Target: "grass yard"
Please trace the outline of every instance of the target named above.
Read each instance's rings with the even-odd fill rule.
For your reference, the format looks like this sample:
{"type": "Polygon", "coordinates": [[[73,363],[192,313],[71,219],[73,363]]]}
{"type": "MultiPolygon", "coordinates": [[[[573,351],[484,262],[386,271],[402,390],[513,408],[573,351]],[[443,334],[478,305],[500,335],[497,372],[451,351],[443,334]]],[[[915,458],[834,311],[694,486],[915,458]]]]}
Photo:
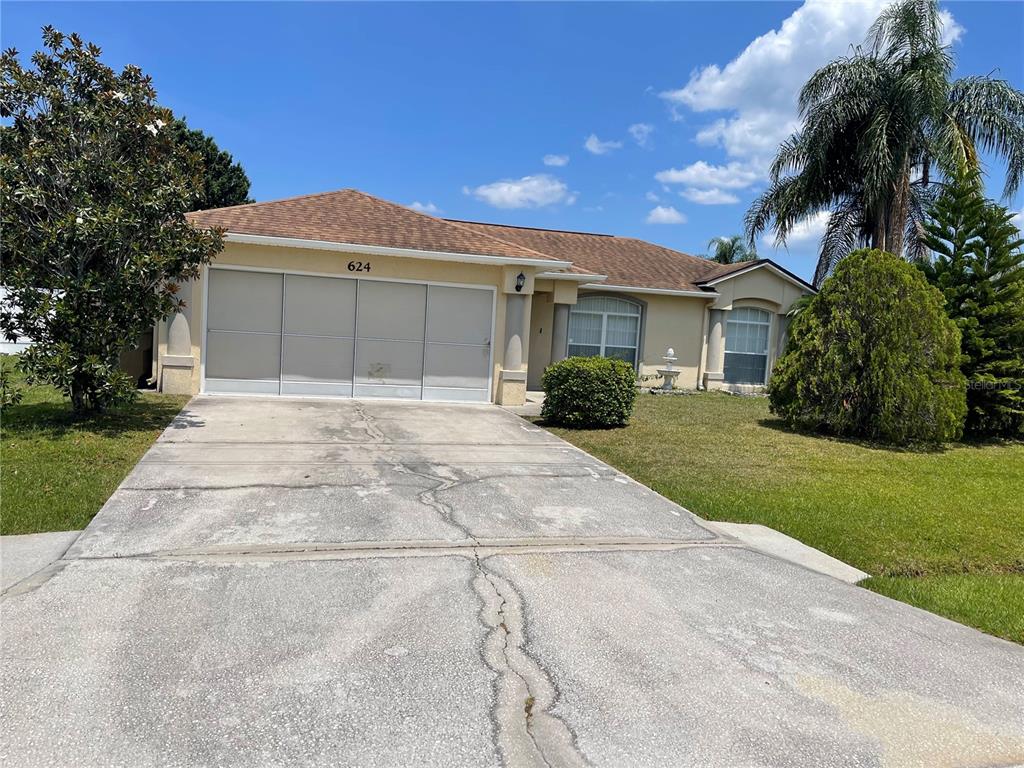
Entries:
{"type": "Polygon", "coordinates": [[[907,451],[791,433],[769,414],[767,399],[736,397],[716,392],[673,397],[641,395],[631,424],[623,429],[578,431],[559,429],[553,431],[706,519],[766,524],[872,574],[865,587],[1024,644],[1024,443],[950,445],[935,451],[907,451]]]}
{"type": "MultiPolygon", "coordinates": [[[[19,375],[14,374],[25,395],[20,404],[4,409],[0,419],[0,535],[80,529],[87,525],[118,485],[189,398],[145,393],[132,405],[100,416],[78,419],[72,416],[69,403],[50,386],[26,386],[19,375]]],[[[5,368],[13,364],[13,360],[7,356],[2,360],[5,368]]]]}

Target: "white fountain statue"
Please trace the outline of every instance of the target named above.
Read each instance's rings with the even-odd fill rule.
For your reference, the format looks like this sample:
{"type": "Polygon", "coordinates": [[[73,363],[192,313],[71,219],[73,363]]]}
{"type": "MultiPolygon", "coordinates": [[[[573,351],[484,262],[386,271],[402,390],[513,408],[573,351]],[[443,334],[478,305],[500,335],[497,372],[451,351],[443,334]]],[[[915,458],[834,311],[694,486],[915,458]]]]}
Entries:
{"type": "Polygon", "coordinates": [[[663,378],[662,391],[672,391],[676,377],[681,373],[681,370],[675,368],[673,364],[678,358],[675,356],[674,349],[670,347],[666,350],[666,355],[662,358],[666,364],[664,368],[657,369],[658,374],[663,378]]]}

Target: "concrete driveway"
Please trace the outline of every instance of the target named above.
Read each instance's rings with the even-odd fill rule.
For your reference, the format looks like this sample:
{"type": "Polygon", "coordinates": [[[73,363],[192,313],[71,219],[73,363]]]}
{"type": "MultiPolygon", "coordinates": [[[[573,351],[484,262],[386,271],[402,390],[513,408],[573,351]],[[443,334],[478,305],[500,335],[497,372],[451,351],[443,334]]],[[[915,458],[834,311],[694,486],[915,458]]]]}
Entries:
{"type": "Polygon", "coordinates": [[[1024,649],[749,549],[712,532],[689,513],[547,433],[496,407],[363,402],[196,398],[158,441],[61,562],[11,589],[3,599],[0,760],[6,765],[701,766],[997,766],[1024,762],[1024,649]]]}

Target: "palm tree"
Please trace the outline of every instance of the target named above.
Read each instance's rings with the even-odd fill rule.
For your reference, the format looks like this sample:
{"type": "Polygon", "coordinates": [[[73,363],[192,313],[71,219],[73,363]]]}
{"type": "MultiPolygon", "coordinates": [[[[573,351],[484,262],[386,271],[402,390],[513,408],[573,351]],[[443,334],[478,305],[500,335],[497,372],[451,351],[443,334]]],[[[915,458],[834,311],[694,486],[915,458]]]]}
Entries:
{"type": "Polygon", "coordinates": [[[711,239],[708,245],[709,250],[714,248],[714,253],[707,258],[722,264],[730,264],[757,259],[756,249],[751,245],[747,245],[742,236],[737,235],[730,237],[722,236],[711,239]]]}
{"type": "Polygon", "coordinates": [[[751,205],[746,217],[746,237],[750,243],[770,226],[781,244],[797,224],[822,211],[831,212],[822,241],[814,282],[818,286],[839,259],[855,247],[867,245],[916,259],[924,252],[922,224],[927,206],[939,189],[935,176],[951,177],[965,169],[979,169],[979,149],[1003,157],[1007,163],[1004,198],[1016,192],[1024,179],[1024,95],[1005,81],[978,75],[951,81],[953,63],[948,46],[942,44],[942,23],[935,0],[900,0],[883,11],[872,26],[865,48],[856,47],[850,56],[833,61],[814,73],[800,92],[801,129],[783,143],[772,166],[768,189],[751,205]]]}

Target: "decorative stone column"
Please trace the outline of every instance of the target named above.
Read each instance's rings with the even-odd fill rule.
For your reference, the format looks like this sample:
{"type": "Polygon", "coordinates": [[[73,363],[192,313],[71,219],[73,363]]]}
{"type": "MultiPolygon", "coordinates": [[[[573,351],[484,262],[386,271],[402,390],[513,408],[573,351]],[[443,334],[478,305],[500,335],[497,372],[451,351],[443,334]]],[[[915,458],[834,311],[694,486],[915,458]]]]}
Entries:
{"type": "Polygon", "coordinates": [[[551,348],[550,363],[559,362],[567,357],[570,304],[555,303],[554,308],[551,338],[551,348]]]}
{"type": "Polygon", "coordinates": [[[705,389],[717,389],[724,378],[723,368],[724,364],[724,348],[725,310],[711,309],[709,313],[710,317],[706,366],[703,385],[705,389]]]}
{"type": "Polygon", "coordinates": [[[173,315],[168,323],[166,351],[160,360],[162,370],[160,391],[171,394],[191,394],[193,390],[193,371],[195,363],[192,350],[191,329],[192,310],[191,306],[192,286],[191,282],[185,282],[180,285],[178,296],[184,301],[184,307],[173,315]]]}

